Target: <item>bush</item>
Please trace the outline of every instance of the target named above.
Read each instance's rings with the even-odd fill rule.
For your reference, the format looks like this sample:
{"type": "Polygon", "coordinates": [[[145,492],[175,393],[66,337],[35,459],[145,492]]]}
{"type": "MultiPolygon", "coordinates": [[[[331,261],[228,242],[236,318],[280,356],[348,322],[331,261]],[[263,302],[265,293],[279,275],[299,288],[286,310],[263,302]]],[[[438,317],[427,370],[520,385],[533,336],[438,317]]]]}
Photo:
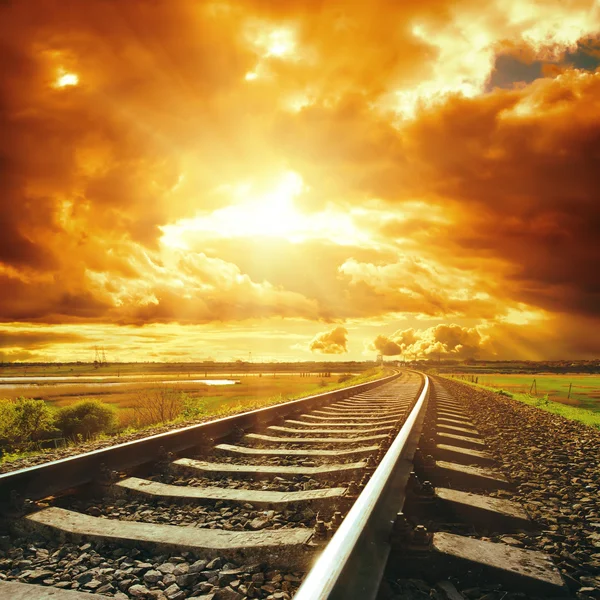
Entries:
{"type": "Polygon", "coordinates": [[[7,400],[0,400],[0,445],[5,445],[2,440],[6,440],[12,430],[12,426],[14,410],[13,411],[12,405],[13,403],[7,400]]]}
{"type": "Polygon", "coordinates": [[[19,448],[49,436],[53,431],[53,423],[54,419],[52,409],[42,400],[20,398],[15,400],[0,400],[0,447],[7,448],[19,448]]]}
{"type": "Polygon", "coordinates": [[[135,418],[135,424],[139,427],[172,421],[178,417],[184,409],[184,405],[185,395],[178,391],[171,388],[162,387],[158,387],[153,389],[140,391],[137,395],[136,402],[133,411],[135,418]]]}
{"type": "Polygon", "coordinates": [[[206,403],[203,398],[196,398],[183,394],[183,408],[181,412],[181,416],[185,419],[196,419],[201,417],[206,414],[206,403]]]}
{"type": "Polygon", "coordinates": [[[352,379],[353,375],[348,373],[344,373],[346,374],[341,374],[338,378],[338,383],[343,383],[351,379],[352,379]]]}
{"type": "Polygon", "coordinates": [[[61,408],[57,411],[56,420],[55,424],[65,438],[76,438],[81,437],[88,439],[102,433],[107,433],[114,429],[116,422],[116,413],[114,408],[110,405],[101,402],[97,400],[83,400],[72,405],[61,408]]]}

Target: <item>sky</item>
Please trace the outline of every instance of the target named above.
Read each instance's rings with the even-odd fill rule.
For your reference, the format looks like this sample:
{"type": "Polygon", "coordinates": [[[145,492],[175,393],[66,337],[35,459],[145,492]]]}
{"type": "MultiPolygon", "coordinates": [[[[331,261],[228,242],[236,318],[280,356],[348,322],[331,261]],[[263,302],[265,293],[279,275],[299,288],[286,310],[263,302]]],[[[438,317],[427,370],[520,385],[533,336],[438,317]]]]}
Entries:
{"type": "Polygon", "coordinates": [[[108,361],[279,360],[373,360],[379,353],[389,357],[480,359],[592,359],[600,357],[600,203],[600,3],[589,0],[388,0],[358,1],[4,0],[0,7],[0,359],[7,361],[93,361],[95,345],[104,348],[108,361]]]}

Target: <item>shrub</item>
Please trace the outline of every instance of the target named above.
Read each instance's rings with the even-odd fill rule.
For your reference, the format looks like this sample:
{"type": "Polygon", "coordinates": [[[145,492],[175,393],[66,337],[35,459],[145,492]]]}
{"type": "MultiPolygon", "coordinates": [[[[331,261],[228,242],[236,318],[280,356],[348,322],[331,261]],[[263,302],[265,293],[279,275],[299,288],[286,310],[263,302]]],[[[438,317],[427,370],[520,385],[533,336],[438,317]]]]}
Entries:
{"type": "Polygon", "coordinates": [[[352,374],[346,373],[345,374],[341,374],[338,378],[338,383],[343,383],[353,378],[352,374]]]}
{"type": "Polygon", "coordinates": [[[81,437],[88,439],[102,433],[108,433],[115,427],[116,421],[116,413],[114,408],[110,405],[101,402],[97,400],[83,400],[72,405],[60,408],[57,412],[56,419],[56,426],[65,438],[76,438],[81,437]]]}
{"type": "Polygon", "coordinates": [[[42,400],[19,398],[15,400],[0,400],[0,446],[6,448],[19,448],[49,436],[53,430],[53,413],[50,407],[42,400]]]}
{"type": "Polygon", "coordinates": [[[12,402],[8,400],[2,399],[0,402],[0,442],[6,439],[12,430],[13,415],[14,411],[12,407],[12,402]]]}
{"type": "Polygon", "coordinates": [[[185,419],[196,419],[205,415],[206,413],[206,402],[201,398],[196,398],[183,394],[182,393],[183,401],[183,408],[181,412],[181,416],[185,419]]]}
{"type": "Polygon", "coordinates": [[[137,394],[135,406],[133,408],[133,412],[135,416],[135,423],[139,427],[172,421],[178,417],[183,411],[185,395],[176,390],[164,387],[159,387],[152,389],[142,390],[137,394]]]}

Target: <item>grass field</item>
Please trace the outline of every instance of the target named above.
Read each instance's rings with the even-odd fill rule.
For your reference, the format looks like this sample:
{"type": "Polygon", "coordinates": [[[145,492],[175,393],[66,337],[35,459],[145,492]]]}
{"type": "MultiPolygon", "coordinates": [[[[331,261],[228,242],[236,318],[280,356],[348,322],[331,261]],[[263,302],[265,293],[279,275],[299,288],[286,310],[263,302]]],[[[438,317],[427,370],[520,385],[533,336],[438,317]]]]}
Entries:
{"type": "Polygon", "coordinates": [[[545,398],[550,401],[600,412],[600,375],[548,374],[523,375],[519,374],[488,374],[477,376],[477,382],[481,385],[505,390],[513,393],[528,394],[534,397],[545,398]]]}
{"type": "MultiPolygon", "coordinates": [[[[447,377],[451,379],[462,380],[473,387],[498,393],[528,405],[563,417],[571,420],[578,421],[588,426],[600,429],[600,404],[596,397],[585,396],[581,401],[572,397],[566,402],[561,402],[557,400],[561,395],[554,398],[550,397],[548,392],[536,395],[529,394],[528,390],[524,392],[512,389],[507,384],[514,383],[517,388],[522,382],[511,382],[512,378],[517,376],[509,376],[501,375],[497,380],[507,379],[502,386],[482,382],[483,377],[479,376],[476,384],[471,375],[455,376],[447,377]]],[[[569,375],[562,376],[548,375],[547,385],[552,388],[556,387],[557,382],[551,379],[569,379],[569,375]]],[[[595,385],[586,378],[586,390],[588,385],[595,385]]],[[[562,385],[558,389],[559,395],[563,392],[562,385]]],[[[536,383],[539,387],[538,379],[540,376],[536,374],[536,383]]],[[[569,382],[567,382],[567,397],[569,382]]],[[[560,385],[565,381],[558,381],[560,385]]]]}
{"type": "Polygon", "coordinates": [[[600,375],[562,374],[539,373],[533,374],[517,374],[493,373],[484,375],[466,374],[456,374],[450,377],[496,392],[502,391],[508,394],[516,400],[566,418],[579,421],[587,425],[600,429],[600,375]]]}
{"type": "MultiPolygon", "coordinates": [[[[93,373],[82,373],[79,381],[57,382],[39,381],[20,386],[18,381],[10,385],[0,385],[0,399],[14,399],[22,397],[41,399],[56,408],[66,406],[80,400],[93,398],[112,405],[117,409],[120,428],[135,425],[134,410],[138,404],[150,401],[156,390],[163,390],[181,392],[189,398],[200,401],[203,414],[216,416],[248,410],[361,382],[371,378],[382,377],[382,369],[374,369],[354,376],[340,384],[341,375],[333,373],[329,376],[290,374],[253,374],[237,375],[233,378],[239,383],[232,385],[209,385],[205,383],[187,381],[187,372],[178,379],[177,374],[169,373],[168,384],[152,376],[144,376],[144,372],[132,373],[135,377],[131,380],[111,378],[102,382],[92,380],[93,373]]],[[[223,379],[218,375],[208,379],[223,379]]],[[[195,375],[203,378],[204,373],[195,375]]]]}
{"type": "MultiPolygon", "coordinates": [[[[124,435],[143,432],[149,427],[174,424],[202,422],[336,389],[343,388],[389,375],[393,372],[380,366],[357,374],[328,373],[304,375],[293,373],[248,374],[234,376],[237,383],[229,385],[212,385],[196,381],[186,373],[181,377],[134,377],[116,382],[111,379],[97,382],[83,376],[77,381],[28,380],[25,386],[21,382],[4,380],[0,386],[0,406],[17,405],[16,398],[32,398],[41,400],[50,405],[52,424],[60,413],[59,408],[84,400],[94,399],[113,406],[116,410],[117,422],[100,433],[101,441],[124,435]]],[[[0,423],[0,433],[4,431],[4,440],[0,437],[0,464],[6,464],[43,453],[54,448],[76,445],[86,440],[61,437],[58,429],[46,429],[46,436],[33,440],[16,426],[6,424],[0,423]],[[17,437],[5,435],[10,430],[17,437]]],[[[5,413],[5,419],[10,419],[13,412],[5,413]]],[[[209,379],[224,379],[218,375],[209,379]]]]}

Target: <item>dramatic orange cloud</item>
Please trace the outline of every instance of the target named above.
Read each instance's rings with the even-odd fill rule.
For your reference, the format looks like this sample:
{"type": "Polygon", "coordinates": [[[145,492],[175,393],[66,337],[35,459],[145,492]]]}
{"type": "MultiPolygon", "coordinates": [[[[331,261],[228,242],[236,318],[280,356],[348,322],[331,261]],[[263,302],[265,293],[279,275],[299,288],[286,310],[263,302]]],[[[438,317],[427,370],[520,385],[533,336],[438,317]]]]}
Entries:
{"type": "Polygon", "coordinates": [[[315,336],[311,341],[309,347],[311,351],[326,354],[342,354],[347,352],[347,337],[348,331],[343,327],[337,327],[331,330],[321,333],[315,336]]]}
{"type": "Polygon", "coordinates": [[[580,336],[600,325],[600,294],[595,273],[600,257],[598,208],[600,133],[600,12],[594,0],[489,2],[430,0],[415,2],[315,2],[155,0],[32,0],[0,3],[1,64],[0,97],[0,343],[6,360],[73,360],[98,342],[131,359],[245,358],[248,353],[283,360],[310,358],[313,351],[356,359],[407,352],[441,356],[594,358],[600,353],[598,336],[580,336]]]}
{"type": "Polygon", "coordinates": [[[390,338],[380,335],[373,341],[372,348],[385,356],[403,355],[407,360],[426,357],[433,355],[456,358],[477,358],[486,338],[475,328],[462,327],[454,324],[449,325],[445,324],[417,331],[411,328],[407,330],[395,332],[390,338]]]}

